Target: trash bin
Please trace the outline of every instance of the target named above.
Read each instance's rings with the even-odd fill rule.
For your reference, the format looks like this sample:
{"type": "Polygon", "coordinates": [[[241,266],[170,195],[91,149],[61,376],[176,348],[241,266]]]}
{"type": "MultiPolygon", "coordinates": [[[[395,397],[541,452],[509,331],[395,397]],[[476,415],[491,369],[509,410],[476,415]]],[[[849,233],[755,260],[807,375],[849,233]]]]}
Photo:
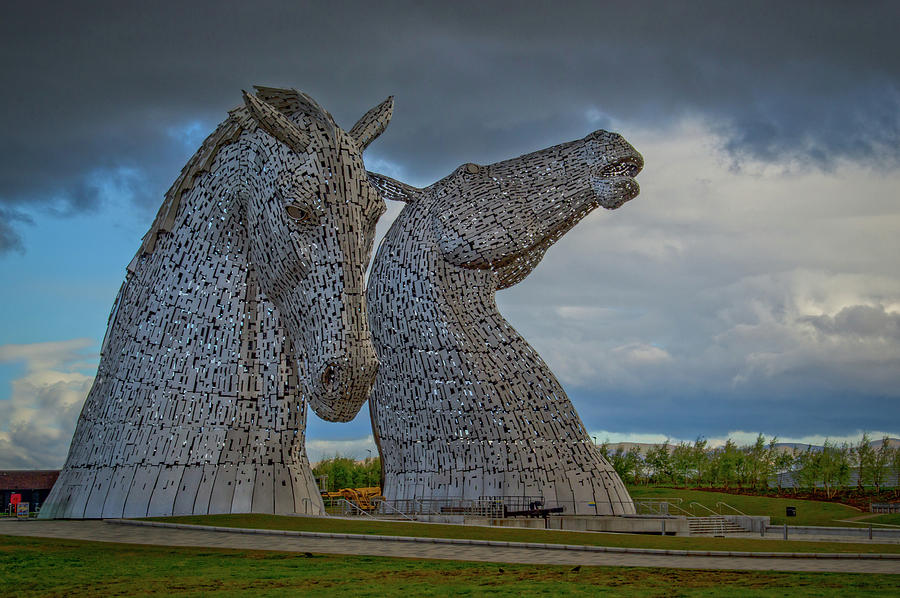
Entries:
{"type": "Polygon", "coordinates": [[[796,506],[787,506],[786,509],[786,516],[789,517],[795,517],[797,514],[797,510],[796,506]]]}

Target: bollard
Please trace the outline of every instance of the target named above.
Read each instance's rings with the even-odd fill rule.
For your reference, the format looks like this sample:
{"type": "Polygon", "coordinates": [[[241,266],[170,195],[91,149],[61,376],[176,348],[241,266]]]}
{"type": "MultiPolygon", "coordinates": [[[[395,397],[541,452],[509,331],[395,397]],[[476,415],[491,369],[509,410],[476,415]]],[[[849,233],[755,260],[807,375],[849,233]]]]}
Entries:
{"type": "Polygon", "coordinates": [[[783,532],[783,539],[786,540],[788,539],[788,525],[785,523],[783,527],[784,527],[783,532]]]}
{"type": "Polygon", "coordinates": [[[874,526],[870,525],[868,531],[868,539],[871,540],[873,539],[873,527],[874,526]]]}

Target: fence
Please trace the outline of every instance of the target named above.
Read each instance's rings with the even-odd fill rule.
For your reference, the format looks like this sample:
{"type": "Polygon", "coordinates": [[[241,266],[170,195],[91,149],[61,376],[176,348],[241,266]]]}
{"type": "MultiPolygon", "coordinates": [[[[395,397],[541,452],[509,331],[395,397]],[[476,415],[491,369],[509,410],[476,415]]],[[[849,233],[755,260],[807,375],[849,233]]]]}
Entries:
{"type": "MultiPolygon", "coordinates": [[[[375,508],[370,512],[387,517],[393,515],[416,516],[420,515],[437,516],[441,515],[498,518],[521,516],[541,517],[551,514],[609,515],[616,514],[660,514],[659,509],[666,509],[667,505],[658,501],[625,502],[612,506],[607,502],[575,501],[555,501],[547,500],[540,496],[494,496],[471,499],[452,498],[442,499],[414,499],[380,500],[373,501],[375,508]]],[[[332,505],[325,499],[326,511],[332,514],[352,515],[345,506],[337,503],[332,505]]]]}

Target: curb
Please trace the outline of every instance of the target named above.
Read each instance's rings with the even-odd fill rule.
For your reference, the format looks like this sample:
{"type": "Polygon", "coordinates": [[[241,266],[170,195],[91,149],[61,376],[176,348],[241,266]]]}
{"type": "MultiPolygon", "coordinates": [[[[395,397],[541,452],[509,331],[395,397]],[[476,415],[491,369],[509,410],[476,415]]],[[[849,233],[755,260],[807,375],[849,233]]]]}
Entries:
{"type": "Polygon", "coordinates": [[[104,519],[104,523],[124,525],[247,534],[335,539],[383,541],[480,546],[591,552],[641,554],[650,555],[704,557],[783,558],[806,559],[900,560],[900,554],[868,553],[799,553],[777,552],[710,551],[676,550],[577,545],[495,541],[489,540],[437,538],[298,531],[196,525],[121,519],[104,519]]]}

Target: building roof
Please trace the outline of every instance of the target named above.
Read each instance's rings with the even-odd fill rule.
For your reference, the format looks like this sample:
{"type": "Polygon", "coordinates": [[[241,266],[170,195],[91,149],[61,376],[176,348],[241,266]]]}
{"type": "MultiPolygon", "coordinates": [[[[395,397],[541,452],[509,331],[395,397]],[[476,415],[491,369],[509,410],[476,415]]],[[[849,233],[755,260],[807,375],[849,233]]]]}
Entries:
{"type": "Polygon", "coordinates": [[[60,470],[0,470],[0,491],[5,490],[31,490],[50,489],[58,478],[60,470]]]}

